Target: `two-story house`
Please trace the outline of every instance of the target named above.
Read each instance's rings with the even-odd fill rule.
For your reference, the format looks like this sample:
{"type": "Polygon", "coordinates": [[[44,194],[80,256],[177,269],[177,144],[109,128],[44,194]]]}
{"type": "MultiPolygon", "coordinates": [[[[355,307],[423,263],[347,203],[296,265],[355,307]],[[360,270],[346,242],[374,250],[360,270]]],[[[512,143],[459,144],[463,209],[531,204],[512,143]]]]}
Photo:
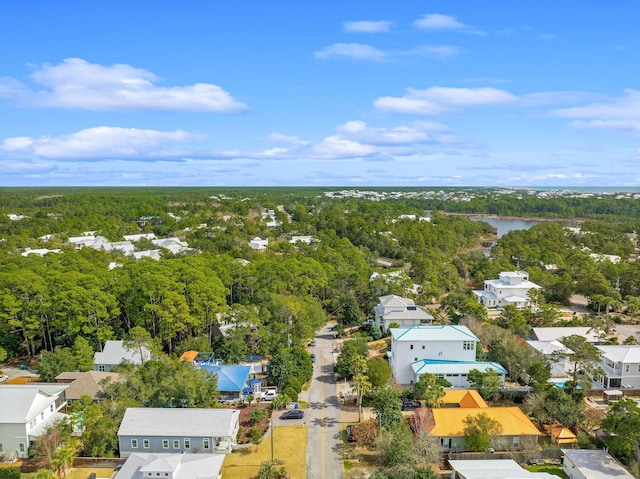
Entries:
{"type": "Polygon", "coordinates": [[[600,350],[601,356],[601,360],[600,367],[604,370],[604,375],[598,379],[601,385],[606,389],[613,388],[631,388],[640,389],[640,345],[613,345],[611,346],[601,345],[596,347],[600,350]]]}
{"type": "Polygon", "coordinates": [[[110,372],[113,367],[118,365],[125,361],[130,362],[137,366],[141,366],[152,357],[149,348],[143,347],[138,349],[126,347],[124,341],[114,340],[106,341],[102,352],[98,352],[94,353],[94,371],[101,371],[110,372]]]}
{"type": "Polygon", "coordinates": [[[395,295],[387,295],[379,298],[379,304],[374,307],[375,320],[382,331],[387,331],[389,327],[392,323],[396,323],[401,327],[409,327],[432,323],[434,318],[424,307],[416,305],[411,299],[405,298],[395,295]]]}
{"type": "Polygon", "coordinates": [[[421,374],[430,373],[447,380],[455,387],[470,387],[467,378],[469,372],[474,369],[483,370],[492,369],[499,373],[502,383],[507,372],[503,367],[496,363],[482,362],[476,362],[476,350],[480,341],[466,326],[456,325],[441,325],[439,326],[418,326],[410,328],[391,328],[391,344],[390,361],[394,377],[399,384],[406,385],[415,383],[421,374]]]}
{"type": "Polygon", "coordinates": [[[30,445],[40,436],[46,433],[48,427],[52,425],[57,421],[66,417],[60,410],[65,405],[64,392],[66,385],[54,385],[41,384],[37,385],[0,385],[0,453],[19,458],[27,458],[30,445]]]}
{"type": "Polygon", "coordinates": [[[121,457],[127,457],[133,453],[229,453],[236,444],[236,438],[239,427],[239,411],[231,409],[170,408],[127,408],[118,432],[119,448],[121,457]]]}
{"type": "Polygon", "coordinates": [[[502,308],[510,304],[515,306],[519,309],[525,308],[530,305],[529,292],[533,289],[541,289],[541,286],[529,281],[529,274],[523,271],[513,271],[509,272],[500,272],[499,279],[485,280],[483,290],[473,290],[479,302],[487,308],[502,308]]]}

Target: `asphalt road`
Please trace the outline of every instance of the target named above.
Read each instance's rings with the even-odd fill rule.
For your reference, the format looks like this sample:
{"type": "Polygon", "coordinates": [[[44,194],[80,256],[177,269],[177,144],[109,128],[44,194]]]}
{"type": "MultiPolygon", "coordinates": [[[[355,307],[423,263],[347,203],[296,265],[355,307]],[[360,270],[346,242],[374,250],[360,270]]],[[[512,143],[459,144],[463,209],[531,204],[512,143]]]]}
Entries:
{"type": "Polygon", "coordinates": [[[316,336],[316,345],[311,350],[317,356],[314,365],[314,377],[309,390],[309,406],[306,412],[308,427],[307,464],[307,479],[342,479],[343,475],[340,451],[342,443],[341,435],[340,412],[336,390],[336,384],[333,369],[335,358],[333,351],[333,334],[329,327],[325,327],[316,336]]]}

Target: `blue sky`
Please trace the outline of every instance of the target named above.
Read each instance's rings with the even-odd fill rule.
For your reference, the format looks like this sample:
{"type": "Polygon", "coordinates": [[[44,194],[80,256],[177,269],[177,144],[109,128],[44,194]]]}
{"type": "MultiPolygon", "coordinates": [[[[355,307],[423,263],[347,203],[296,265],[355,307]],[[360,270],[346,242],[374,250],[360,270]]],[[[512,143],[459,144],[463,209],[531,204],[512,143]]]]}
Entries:
{"type": "Polygon", "coordinates": [[[275,1],[91,1],[5,0],[0,5],[0,186],[144,185],[279,186],[640,186],[640,31],[637,27],[640,5],[636,0],[581,0],[518,2],[491,0],[325,2],[275,1]]]}

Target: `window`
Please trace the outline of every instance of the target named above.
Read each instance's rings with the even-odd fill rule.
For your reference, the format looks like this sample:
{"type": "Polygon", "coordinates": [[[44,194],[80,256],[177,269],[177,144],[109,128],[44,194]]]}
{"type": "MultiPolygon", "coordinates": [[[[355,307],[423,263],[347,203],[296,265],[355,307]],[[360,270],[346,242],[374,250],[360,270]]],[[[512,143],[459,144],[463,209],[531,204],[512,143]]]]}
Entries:
{"type": "Polygon", "coordinates": [[[411,351],[412,350],[413,350],[414,347],[412,343],[410,346],[411,351]]]}
{"type": "Polygon", "coordinates": [[[414,357],[414,362],[419,360],[418,359],[417,357],[414,357]]]}
{"type": "Polygon", "coordinates": [[[639,363],[637,367],[638,373],[640,373],[640,365],[639,363]]]}
{"type": "Polygon", "coordinates": [[[208,438],[203,438],[203,449],[206,450],[210,449],[210,439],[208,438]]]}
{"type": "Polygon", "coordinates": [[[143,447],[147,449],[150,448],[150,440],[148,439],[144,439],[143,442],[143,447]]]}
{"type": "Polygon", "coordinates": [[[99,365],[98,367],[98,371],[100,371],[104,372],[105,370],[105,366],[103,365],[99,365]]]}
{"type": "Polygon", "coordinates": [[[474,350],[475,344],[475,342],[473,341],[464,341],[463,344],[463,350],[474,350]]]}
{"type": "Polygon", "coordinates": [[[173,440],[173,448],[176,449],[180,449],[180,440],[173,440]]]}
{"type": "Polygon", "coordinates": [[[169,440],[167,439],[163,439],[162,444],[162,445],[164,449],[168,449],[169,447],[169,440]]]}
{"type": "Polygon", "coordinates": [[[134,448],[138,448],[138,440],[136,439],[131,439],[131,447],[134,448]]]}
{"type": "Polygon", "coordinates": [[[426,346],[424,345],[422,345],[422,350],[425,350],[426,348],[426,346]]]}
{"type": "Polygon", "coordinates": [[[625,373],[629,373],[630,371],[630,366],[631,365],[627,364],[625,366],[625,373]]]}
{"type": "Polygon", "coordinates": [[[44,412],[41,412],[41,420],[44,420],[44,412]]]}
{"type": "Polygon", "coordinates": [[[0,444],[0,453],[4,452],[3,451],[3,446],[1,442],[0,444]]]}
{"type": "Polygon", "coordinates": [[[50,412],[53,412],[54,410],[54,405],[52,405],[54,404],[50,405],[50,412]]]}
{"type": "Polygon", "coordinates": [[[25,445],[24,443],[20,443],[19,446],[19,451],[20,453],[24,453],[25,451],[25,445]]]}
{"type": "Polygon", "coordinates": [[[185,438],[184,441],[184,445],[185,449],[190,449],[190,440],[189,438],[185,438]]]}

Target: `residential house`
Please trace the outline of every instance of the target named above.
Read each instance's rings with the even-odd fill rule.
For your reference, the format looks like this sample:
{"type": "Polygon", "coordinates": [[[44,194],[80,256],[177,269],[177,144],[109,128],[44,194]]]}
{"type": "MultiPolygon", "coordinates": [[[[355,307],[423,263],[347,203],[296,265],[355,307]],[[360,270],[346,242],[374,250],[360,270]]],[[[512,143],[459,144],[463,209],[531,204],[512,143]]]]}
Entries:
{"type": "Polygon", "coordinates": [[[134,242],[140,241],[142,239],[152,240],[156,239],[156,238],[155,234],[151,233],[145,233],[147,234],[142,234],[124,235],[123,238],[124,240],[134,242]]]}
{"type": "Polygon", "coordinates": [[[563,471],[569,479],[633,479],[633,476],[605,450],[597,449],[592,450],[580,449],[562,449],[563,456],[563,471]]]}
{"type": "Polygon", "coordinates": [[[44,248],[36,249],[32,249],[27,247],[24,252],[20,253],[23,257],[27,257],[30,255],[36,255],[42,257],[49,253],[61,253],[63,252],[59,249],[52,249],[52,250],[44,248]]]}
{"type": "Polygon", "coordinates": [[[311,236],[292,236],[289,242],[292,244],[301,243],[311,244],[311,243],[316,240],[311,236]]]}
{"type": "Polygon", "coordinates": [[[150,258],[157,261],[161,259],[161,251],[159,250],[144,250],[146,251],[142,251],[134,252],[133,255],[136,260],[139,260],[143,258],[150,258]]]}
{"type": "Polygon", "coordinates": [[[96,249],[101,249],[105,244],[110,242],[104,237],[102,236],[87,235],[76,237],[69,237],[68,242],[75,245],[76,249],[80,249],[86,247],[96,249]]]}
{"type": "Polygon", "coordinates": [[[440,406],[447,408],[455,407],[462,408],[484,408],[489,407],[477,391],[472,389],[444,389],[444,395],[440,401],[440,406]]]}
{"type": "Polygon", "coordinates": [[[275,228],[281,225],[282,223],[276,219],[275,211],[273,210],[267,210],[265,209],[261,214],[262,219],[266,221],[266,226],[269,228],[275,228]]]}
{"type": "Polygon", "coordinates": [[[452,468],[451,479],[557,479],[557,476],[544,472],[531,472],[525,469],[512,459],[493,459],[491,460],[448,460],[449,464],[452,468]]]}
{"type": "Polygon", "coordinates": [[[487,308],[503,308],[507,305],[514,305],[520,310],[530,305],[529,292],[534,289],[541,289],[540,286],[530,281],[528,273],[521,271],[512,271],[510,272],[501,272],[498,279],[484,280],[484,290],[477,290],[473,291],[479,302],[487,308]]]}
{"type": "Polygon", "coordinates": [[[527,340],[528,345],[542,354],[548,359],[552,378],[563,378],[570,374],[573,369],[573,363],[564,355],[573,353],[573,351],[565,346],[559,341],[555,340],[551,341],[547,341],[527,340]]]}
{"type": "Polygon", "coordinates": [[[456,325],[441,325],[439,326],[419,326],[408,328],[391,328],[391,341],[390,362],[394,377],[399,384],[406,385],[415,383],[418,379],[420,374],[430,373],[446,379],[455,387],[469,387],[467,376],[472,369],[484,370],[491,368],[497,371],[503,382],[506,371],[498,363],[476,362],[476,349],[480,341],[466,326],[456,325]]]}
{"type": "Polygon", "coordinates": [[[65,405],[64,396],[65,385],[37,384],[39,385],[0,385],[0,454],[6,454],[13,458],[27,458],[30,445],[40,436],[46,433],[47,428],[57,421],[66,417],[60,410],[65,405]]]}
{"type": "Polygon", "coordinates": [[[602,345],[596,347],[600,350],[601,356],[601,361],[600,366],[604,371],[604,375],[597,379],[604,388],[631,388],[640,389],[640,345],[616,345],[608,346],[602,345]]]}
{"type": "Polygon", "coordinates": [[[382,331],[387,331],[392,323],[396,323],[401,327],[409,327],[432,323],[434,318],[426,308],[417,305],[410,299],[394,295],[387,295],[379,298],[379,304],[374,307],[375,320],[382,331]]]}
{"type": "Polygon", "coordinates": [[[249,247],[254,250],[257,251],[266,251],[268,244],[268,239],[262,239],[259,237],[254,237],[249,243],[249,247]]]}
{"type": "Polygon", "coordinates": [[[155,245],[168,250],[173,254],[179,254],[188,251],[189,247],[187,242],[183,241],[176,237],[168,237],[170,238],[159,239],[155,239],[151,242],[155,245]]]}
{"type": "Polygon", "coordinates": [[[583,336],[590,344],[599,344],[603,339],[604,335],[602,331],[596,328],[584,327],[535,327],[531,329],[530,340],[551,342],[552,341],[560,341],[564,338],[574,335],[583,336]]]}
{"type": "Polygon", "coordinates": [[[130,241],[122,241],[120,242],[109,242],[102,245],[101,249],[105,251],[120,251],[123,255],[128,256],[134,255],[135,247],[130,241]]]}
{"type": "Polygon", "coordinates": [[[118,365],[125,361],[130,362],[137,366],[141,366],[146,361],[151,359],[151,353],[149,349],[144,346],[138,349],[124,347],[124,341],[118,340],[109,340],[106,341],[102,352],[98,352],[94,353],[94,370],[110,372],[113,367],[118,365]]]}
{"type": "Polygon", "coordinates": [[[196,453],[207,454],[231,452],[236,443],[236,438],[239,428],[239,411],[231,409],[177,408],[127,408],[118,431],[120,456],[125,458],[134,453],[142,452],[151,453],[196,453]]]}
{"type": "Polygon", "coordinates": [[[232,399],[242,399],[243,395],[253,394],[252,388],[248,383],[252,368],[250,365],[230,365],[206,363],[201,363],[198,367],[217,375],[217,388],[221,398],[232,399]]]}
{"type": "Polygon", "coordinates": [[[484,414],[499,423],[502,429],[500,436],[495,442],[494,448],[504,450],[515,450],[525,447],[535,447],[541,434],[528,417],[517,407],[512,407],[446,408],[435,408],[427,410],[428,432],[430,436],[438,438],[443,449],[457,451],[467,451],[464,434],[465,422],[466,417],[474,417],[480,414],[484,414]]]}
{"type": "Polygon", "coordinates": [[[218,454],[206,455],[202,454],[140,453],[132,453],[121,468],[117,472],[113,479],[155,479],[159,478],[174,479],[221,479],[221,469],[226,455],[218,454]]]}
{"type": "Polygon", "coordinates": [[[79,400],[83,396],[88,396],[95,402],[100,402],[106,398],[104,391],[103,384],[110,381],[115,382],[121,380],[121,375],[117,373],[102,371],[86,371],[84,372],[64,372],[55,377],[56,383],[68,384],[65,394],[65,398],[69,407],[74,402],[79,400]]]}

